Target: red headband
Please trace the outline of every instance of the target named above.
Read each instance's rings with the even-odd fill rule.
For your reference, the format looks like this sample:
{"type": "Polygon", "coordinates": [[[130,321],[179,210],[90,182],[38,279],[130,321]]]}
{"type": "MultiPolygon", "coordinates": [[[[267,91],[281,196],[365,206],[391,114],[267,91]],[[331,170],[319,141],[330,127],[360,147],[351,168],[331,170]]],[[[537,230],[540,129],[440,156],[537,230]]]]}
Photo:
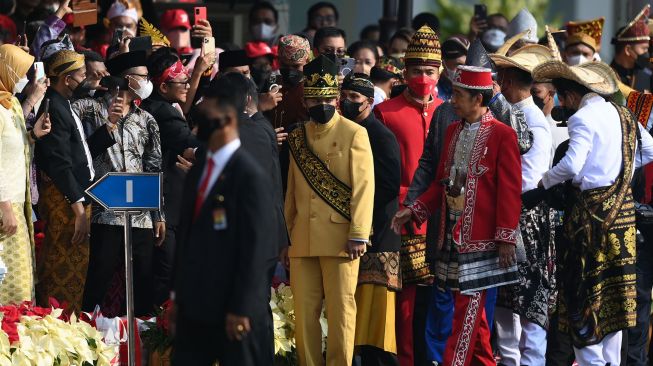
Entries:
{"type": "Polygon", "coordinates": [[[188,71],[181,62],[182,61],[178,61],[172,65],[163,72],[160,76],[151,78],[157,86],[162,84],[162,83],[170,81],[182,74],[189,75],[188,71]]]}

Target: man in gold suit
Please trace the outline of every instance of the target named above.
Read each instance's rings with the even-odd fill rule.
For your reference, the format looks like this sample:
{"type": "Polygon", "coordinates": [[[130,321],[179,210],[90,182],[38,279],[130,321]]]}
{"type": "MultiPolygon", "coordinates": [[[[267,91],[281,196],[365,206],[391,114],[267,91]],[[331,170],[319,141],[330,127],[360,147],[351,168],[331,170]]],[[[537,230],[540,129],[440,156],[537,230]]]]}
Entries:
{"type": "Polygon", "coordinates": [[[290,133],[288,140],[292,157],[290,163],[285,208],[287,225],[290,233],[290,246],[288,252],[290,267],[290,281],[294,296],[297,346],[300,366],[325,365],[322,350],[322,334],[319,321],[323,300],[328,318],[328,329],[326,353],[326,364],[332,366],[351,365],[353,357],[356,316],[355,294],[359,268],[359,259],[366,251],[371,231],[374,195],[374,166],[370,142],[365,128],[341,116],[336,110],[338,94],[337,65],[331,57],[321,55],[304,67],[304,103],[311,119],[290,133]]]}

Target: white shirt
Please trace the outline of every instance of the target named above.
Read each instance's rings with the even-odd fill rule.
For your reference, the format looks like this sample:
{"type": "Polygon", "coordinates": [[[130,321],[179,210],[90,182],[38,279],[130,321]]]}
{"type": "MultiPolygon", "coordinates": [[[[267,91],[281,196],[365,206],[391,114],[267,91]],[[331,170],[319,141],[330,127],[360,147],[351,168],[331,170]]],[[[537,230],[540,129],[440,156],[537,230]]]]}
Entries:
{"type": "Polygon", "coordinates": [[[521,156],[522,170],[522,193],[536,188],[544,173],[549,169],[552,159],[552,137],[550,125],[543,113],[534,103],[531,96],[519,102],[514,104],[513,107],[523,111],[527,124],[533,135],[533,143],[529,151],[521,156]]]}
{"type": "Polygon", "coordinates": [[[11,203],[21,203],[25,201],[27,184],[28,166],[26,159],[26,150],[28,147],[27,134],[23,117],[23,112],[17,99],[13,97],[10,99],[12,104],[9,110],[0,105],[0,202],[8,201],[11,203]]]}
{"type": "MultiPolygon", "coordinates": [[[[572,179],[573,184],[580,187],[582,191],[595,188],[610,186],[615,182],[622,169],[622,135],[620,119],[617,110],[608,102],[598,95],[592,93],[585,96],[581,101],[579,110],[568,120],[568,129],[570,137],[569,149],[561,161],[544,175],[543,184],[546,189],[556,184],[572,179]]],[[[642,139],[641,154],[641,160],[639,146],[635,151],[635,166],[639,167],[653,161],[653,137],[638,123],[642,139]]]]}
{"type": "MultiPolygon", "coordinates": [[[[240,139],[235,139],[222,147],[213,153],[209,152],[207,155],[207,162],[210,158],[214,163],[214,167],[209,178],[209,182],[202,198],[204,200],[206,196],[211,190],[214,184],[235,152],[241,145],[240,139]]],[[[201,185],[207,173],[208,164],[206,164],[199,184],[201,185]]]]}
{"type": "Polygon", "coordinates": [[[75,121],[78,132],[83,145],[88,167],[90,174],[90,181],[94,181],[95,173],[93,165],[93,160],[89,149],[87,144],[86,139],[83,128],[82,123],[79,117],[72,108],[72,107],[68,101],[70,110],[75,121]]]}

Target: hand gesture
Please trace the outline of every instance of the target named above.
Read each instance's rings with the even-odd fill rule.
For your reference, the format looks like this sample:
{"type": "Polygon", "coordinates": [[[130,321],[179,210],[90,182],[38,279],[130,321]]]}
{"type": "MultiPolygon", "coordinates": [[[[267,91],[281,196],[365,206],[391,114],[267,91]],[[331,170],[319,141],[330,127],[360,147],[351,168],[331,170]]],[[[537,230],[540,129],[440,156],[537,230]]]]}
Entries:
{"type": "Polygon", "coordinates": [[[127,53],[131,50],[129,50],[129,46],[132,37],[126,36],[127,37],[123,37],[119,44],[119,50],[116,54],[116,55],[120,54],[127,53]]]}
{"type": "Polygon", "coordinates": [[[241,341],[251,330],[250,322],[248,317],[243,317],[228,313],[226,317],[226,331],[229,341],[241,341]]]}
{"type": "Polygon", "coordinates": [[[364,255],[366,251],[366,243],[361,241],[349,240],[348,241],[346,246],[346,250],[349,255],[349,258],[352,260],[358,259],[364,255]]]}
{"type": "Polygon", "coordinates": [[[74,227],[74,233],[71,241],[73,245],[78,245],[83,243],[89,238],[90,234],[88,218],[86,214],[85,208],[81,202],[77,202],[72,205],[72,208],[75,214],[74,227]]]}
{"type": "Polygon", "coordinates": [[[197,24],[192,27],[192,31],[191,36],[194,37],[204,38],[205,37],[211,37],[213,36],[212,29],[211,25],[209,21],[204,19],[200,19],[198,24],[197,24]]]}
{"type": "Polygon", "coordinates": [[[470,21],[470,35],[473,39],[474,38],[478,37],[478,35],[486,30],[488,26],[487,21],[484,19],[479,18],[475,15],[470,21]]]}
{"type": "Polygon", "coordinates": [[[30,51],[28,45],[28,40],[26,34],[21,34],[23,35],[18,35],[17,39],[15,44],[20,48],[27,53],[31,52],[30,51]]]}
{"type": "Polygon", "coordinates": [[[64,16],[68,14],[73,12],[72,8],[69,6],[70,0],[64,0],[61,4],[57,10],[55,14],[59,19],[63,19],[64,16]]]}
{"type": "Polygon", "coordinates": [[[51,132],[51,123],[49,113],[43,113],[38,119],[35,124],[33,130],[35,136],[39,139],[51,132]]]}
{"type": "Polygon", "coordinates": [[[7,201],[0,204],[0,212],[2,215],[0,218],[0,232],[4,233],[8,237],[13,236],[17,231],[17,220],[12,210],[11,203],[7,201]]]}
{"type": "Polygon", "coordinates": [[[285,247],[281,252],[279,256],[279,260],[286,270],[289,270],[290,268],[290,262],[288,252],[288,247],[285,247]]]}
{"type": "Polygon", "coordinates": [[[284,127],[280,127],[280,128],[275,129],[277,140],[278,145],[281,146],[288,136],[288,133],[282,132],[284,131],[284,127]]]}
{"type": "Polygon", "coordinates": [[[210,53],[206,55],[202,54],[198,57],[193,70],[194,73],[198,73],[202,74],[208,70],[210,69],[210,67],[214,65],[216,59],[215,54],[216,53],[210,53]]]}
{"type": "Polygon", "coordinates": [[[38,100],[42,100],[50,84],[49,79],[45,77],[39,80],[32,80],[24,87],[23,94],[27,96],[27,102],[31,110],[38,100]]]}
{"type": "Polygon", "coordinates": [[[165,239],[166,235],[166,223],[162,221],[159,221],[154,223],[154,235],[156,239],[155,241],[155,245],[156,247],[160,247],[163,243],[165,239]]]}
{"type": "Polygon", "coordinates": [[[402,227],[412,219],[412,211],[407,208],[403,208],[398,211],[394,216],[392,220],[391,227],[395,233],[401,235],[402,227]]]}
{"type": "Polygon", "coordinates": [[[283,98],[282,94],[278,92],[274,92],[270,91],[271,92],[263,93],[259,94],[259,98],[258,109],[262,112],[268,111],[274,109],[283,98]]]}
{"type": "Polygon", "coordinates": [[[503,268],[507,268],[516,262],[515,245],[511,243],[498,242],[498,247],[499,259],[499,263],[503,268]]]}
{"type": "Polygon", "coordinates": [[[176,167],[181,170],[185,173],[188,173],[194,164],[190,161],[179,155],[177,155],[177,158],[178,162],[176,162],[176,167]]]}

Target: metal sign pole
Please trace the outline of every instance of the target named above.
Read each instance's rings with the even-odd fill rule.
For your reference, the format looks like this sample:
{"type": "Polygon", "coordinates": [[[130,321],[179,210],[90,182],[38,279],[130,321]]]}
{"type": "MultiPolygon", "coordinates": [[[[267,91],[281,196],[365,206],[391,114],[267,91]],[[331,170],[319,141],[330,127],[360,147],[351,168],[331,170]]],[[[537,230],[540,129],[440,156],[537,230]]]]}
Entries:
{"type": "Polygon", "coordinates": [[[127,320],[128,322],[128,366],[136,366],[135,339],[134,309],[133,290],[133,272],[132,249],[132,235],[131,231],[132,227],[131,219],[133,212],[128,211],[124,211],[124,234],[125,256],[125,273],[127,320]]]}

